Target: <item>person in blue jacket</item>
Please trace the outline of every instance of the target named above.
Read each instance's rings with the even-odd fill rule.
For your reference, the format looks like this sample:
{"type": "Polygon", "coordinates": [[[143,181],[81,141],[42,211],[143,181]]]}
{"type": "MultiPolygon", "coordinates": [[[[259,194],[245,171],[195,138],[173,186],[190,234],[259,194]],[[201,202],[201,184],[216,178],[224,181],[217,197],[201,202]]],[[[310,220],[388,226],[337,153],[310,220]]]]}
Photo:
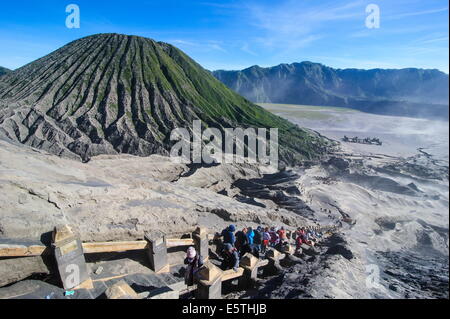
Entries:
{"type": "Polygon", "coordinates": [[[246,233],[248,239],[248,243],[250,247],[253,247],[254,242],[254,238],[255,234],[252,228],[253,227],[249,227],[247,231],[247,235],[246,233]]]}
{"type": "Polygon", "coordinates": [[[224,238],[223,241],[224,244],[229,244],[234,247],[235,245],[236,239],[235,234],[236,228],[234,225],[230,225],[230,226],[223,230],[220,236],[224,238]]]}

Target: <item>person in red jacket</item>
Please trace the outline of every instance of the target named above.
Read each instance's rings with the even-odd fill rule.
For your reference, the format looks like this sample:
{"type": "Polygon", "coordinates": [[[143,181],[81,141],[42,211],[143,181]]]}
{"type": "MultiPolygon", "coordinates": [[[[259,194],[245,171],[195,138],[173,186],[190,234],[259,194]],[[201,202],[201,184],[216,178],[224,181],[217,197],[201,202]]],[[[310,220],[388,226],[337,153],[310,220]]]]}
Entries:
{"type": "Polygon", "coordinates": [[[306,244],[307,243],[307,239],[306,232],[304,228],[299,228],[297,231],[296,243],[296,247],[298,251],[300,249],[302,244],[306,244]]]}
{"type": "Polygon", "coordinates": [[[270,245],[271,247],[275,247],[279,242],[279,236],[275,229],[275,227],[272,227],[269,233],[271,238],[270,241],[270,245]]]}
{"type": "Polygon", "coordinates": [[[285,231],[284,227],[282,227],[278,230],[277,234],[278,233],[279,238],[282,243],[286,242],[287,241],[286,230],[285,231]]]}

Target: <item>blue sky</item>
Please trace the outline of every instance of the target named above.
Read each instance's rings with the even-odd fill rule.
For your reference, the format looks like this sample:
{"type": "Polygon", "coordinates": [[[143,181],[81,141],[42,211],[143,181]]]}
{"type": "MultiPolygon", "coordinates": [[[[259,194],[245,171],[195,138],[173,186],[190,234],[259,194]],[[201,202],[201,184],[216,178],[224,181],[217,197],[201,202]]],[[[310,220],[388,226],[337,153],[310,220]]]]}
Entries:
{"type": "Polygon", "coordinates": [[[253,65],[270,66],[286,63],[312,61],[338,68],[402,68],[407,67],[436,68],[449,73],[448,0],[349,0],[345,1],[335,0],[326,1],[316,0],[252,0],[244,1],[222,0],[185,1],[165,0],[128,1],[89,0],[17,0],[0,2],[0,66],[15,69],[45,55],[71,41],[91,34],[112,32],[139,35],[170,43],[180,48],[208,69],[242,69],[253,65]],[[81,29],[68,29],[65,25],[66,16],[65,7],[71,3],[79,5],[81,12],[81,29]],[[372,3],[378,5],[381,11],[381,24],[379,29],[368,29],[365,24],[367,15],[366,6],[372,3]]]}

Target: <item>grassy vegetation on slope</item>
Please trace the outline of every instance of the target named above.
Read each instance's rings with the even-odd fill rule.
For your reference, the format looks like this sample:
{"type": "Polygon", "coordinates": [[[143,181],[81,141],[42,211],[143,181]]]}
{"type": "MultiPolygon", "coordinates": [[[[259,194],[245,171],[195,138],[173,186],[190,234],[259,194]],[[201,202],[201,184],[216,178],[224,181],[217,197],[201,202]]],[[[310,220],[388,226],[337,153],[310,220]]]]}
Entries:
{"type": "Polygon", "coordinates": [[[304,130],[250,102],[228,88],[180,50],[168,44],[141,37],[112,34],[100,34],[77,40],[50,54],[26,66],[4,76],[0,82],[0,103],[10,108],[15,104],[30,107],[26,122],[18,115],[10,117],[12,113],[7,109],[0,116],[0,128],[6,135],[35,147],[41,147],[58,154],[73,153],[85,159],[99,154],[126,153],[142,156],[158,153],[166,154],[171,147],[170,134],[175,127],[191,127],[193,119],[201,119],[205,125],[221,129],[239,127],[280,128],[280,157],[291,164],[304,160],[318,159],[325,151],[326,142],[316,135],[304,130]]]}
{"type": "MultiPolygon", "coordinates": [[[[183,70],[185,77],[191,81],[197,91],[191,97],[195,104],[200,107],[208,114],[209,118],[206,122],[215,122],[215,119],[222,118],[227,118],[238,124],[253,127],[279,128],[280,132],[280,143],[283,147],[282,152],[282,157],[287,157],[292,161],[308,159],[317,159],[325,150],[326,142],[320,138],[267,111],[261,107],[250,102],[241,96],[229,89],[211,74],[186,55],[181,51],[174,47],[166,44],[160,43],[167,51],[171,58],[175,61],[175,65],[180,66],[183,70]]],[[[180,81],[175,75],[175,82],[180,81]]]]}

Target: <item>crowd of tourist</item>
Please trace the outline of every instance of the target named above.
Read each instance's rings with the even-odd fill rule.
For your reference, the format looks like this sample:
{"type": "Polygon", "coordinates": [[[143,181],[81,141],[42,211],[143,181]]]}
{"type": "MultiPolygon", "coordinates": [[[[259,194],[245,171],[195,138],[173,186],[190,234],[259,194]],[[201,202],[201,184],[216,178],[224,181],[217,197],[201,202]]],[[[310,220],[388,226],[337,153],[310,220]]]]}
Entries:
{"type": "MultiPolygon", "coordinates": [[[[270,246],[280,251],[284,251],[284,246],[295,244],[296,253],[302,248],[302,245],[315,246],[323,236],[321,232],[311,227],[307,228],[303,227],[299,228],[294,232],[288,231],[283,227],[266,227],[258,226],[255,230],[251,227],[246,227],[239,231],[234,225],[230,225],[221,232],[216,234],[216,239],[221,238],[223,243],[221,251],[222,263],[221,267],[223,270],[232,269],[236,272],[239,268],[240,260],[245,254],[249,253],[253,254],[256,258],[264,257],[270,246]]],[[[187,252],[185,263],[187,265],[186,282],[189,286],[193,284],[195,274],[203,265],[203,258],[196,251],[194,247],[190,247],[187,252]]]]}
{"type": "Polygon", "coordinates": [[[223,269],[233,269],[237,270],[239,266],[239,261],[241,257],[248,253],[252,254],[258,258],[265,255],[270,246],[278,250],[283,251],[283,246],[295,243],[297,252],[303,244],[313,246],[322,238],[322,234],[313,228],[299,228],[294,232],[287,232],[284,227],[266,227],[258,226],[255,230],[251,227],[247,227],[237,231],[235,225],[230,225],[217,236],[223,238],[224,249],[222,254],[224,258],[223,269]]]}

